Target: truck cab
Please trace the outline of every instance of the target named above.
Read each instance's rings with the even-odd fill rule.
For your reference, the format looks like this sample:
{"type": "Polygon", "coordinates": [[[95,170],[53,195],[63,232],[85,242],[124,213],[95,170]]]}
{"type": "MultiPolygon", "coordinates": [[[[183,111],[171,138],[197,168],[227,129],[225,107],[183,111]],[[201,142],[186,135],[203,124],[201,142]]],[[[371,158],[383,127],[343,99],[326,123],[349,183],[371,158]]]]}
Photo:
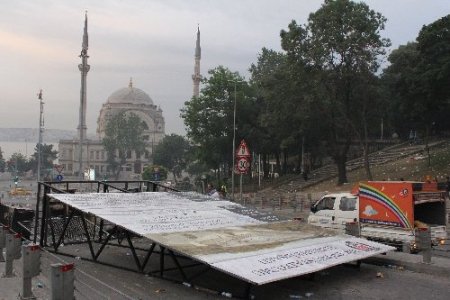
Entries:
{"type": "Polygon", "coordinates": [[[351,222],[356,222],[358,219],[359,210],[358,209],[358,197],[350,193],[337,193],[333,194],[328,194],[324,196],[311,206],[311,212],[308,218],[308,223],[310,224],[341,231],[345,230],[346,223],[351,222]]]}

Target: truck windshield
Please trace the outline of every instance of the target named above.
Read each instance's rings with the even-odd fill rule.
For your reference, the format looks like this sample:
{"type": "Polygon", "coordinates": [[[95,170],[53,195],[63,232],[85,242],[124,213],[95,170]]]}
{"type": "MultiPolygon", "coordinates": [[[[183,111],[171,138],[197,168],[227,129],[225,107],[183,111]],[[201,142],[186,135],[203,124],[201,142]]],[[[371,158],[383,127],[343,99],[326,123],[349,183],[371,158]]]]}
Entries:
{"type": "Polygon", "coordinates": [[[322,198],[316,205],[316,211],[325,210],[332,210],[334,209],[335,197],[324,197],[326,198],[322,198]]]}

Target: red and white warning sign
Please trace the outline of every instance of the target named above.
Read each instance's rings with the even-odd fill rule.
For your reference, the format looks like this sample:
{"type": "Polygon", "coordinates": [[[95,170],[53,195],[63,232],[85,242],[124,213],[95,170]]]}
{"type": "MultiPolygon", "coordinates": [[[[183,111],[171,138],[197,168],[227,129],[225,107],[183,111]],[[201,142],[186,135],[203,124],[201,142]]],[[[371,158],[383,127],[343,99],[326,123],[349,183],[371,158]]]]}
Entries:
{"type": "Polygon", "coordinates": [[[247,173],[248,169],[249,169],[250,163],[248,159],[249,158],[243,157],[239,157],[236,163],[236,167],[237,173],[243,174],[247,173]]]}
{"type": "Polygon", "coordinates": [[[251,157],[249,149],[247,145],[244,140],[241,140],[240,144],[236,150],[236,160],[237,158],[236,165],[236,172],[242,174],[248,173],[247,172],[250,167],[250,163],[251,157]]]}
{"type": "Polygon", "coordinates": [[[247,145],[244,140],[241,140],[240,144],[236,152],[236,157],[239,158],[244,157],[248,158],[251,157],[249,149],[247,145]]]}

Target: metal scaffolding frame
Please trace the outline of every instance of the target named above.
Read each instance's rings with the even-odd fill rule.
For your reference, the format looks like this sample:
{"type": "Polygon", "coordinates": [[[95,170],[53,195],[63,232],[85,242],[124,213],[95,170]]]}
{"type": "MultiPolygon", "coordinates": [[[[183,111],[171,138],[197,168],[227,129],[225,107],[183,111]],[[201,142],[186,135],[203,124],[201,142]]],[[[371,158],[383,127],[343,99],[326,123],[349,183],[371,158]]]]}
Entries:
{"type": "MultiPolygon", "coordinates": [[[[62,204],[47,195],[53,193],[76,193],[77,189],[72,187],[95,186],[95,193],[107,193],[112,190],[125,193],[148,192],[156,192],[162,190],[176,192],[180,192],[173,188],[164,186],[159,183],[150,181],[63,181],[59,182],[39,182],[37,197],[33,241],[49,251],[58,254],[74,257],[78,255],[63,252],[59,249],[63,243],[67,245],[72,243],[64,238],[71,222],[75,216],[81,217],[83,235],[87,238],[84,243],[88,245],[90,256],[82,259],[113,267],[145,274],[155,277],[179,283],[183,283],[196,288],[221,294],[221,291],[216,291],[194,284],[193,281],[213,269],[208,265],[197,261],[193,258],[181,254],[146,237],[142,237],[152,242],[148,249],[136,247],[133,242],[133,237],[141,237],[123,227],[116,224],[108,232],[104,230],[105,220],[95,215],[95,220],[100,219],[98,227],[98,236],[89,232],[86,216],[87,213],[64,204],[64,214],[62,232],[57,233],[53,224],[52,206],[62,204]],[[135,268],[130,268],[98,260],[107,245],[111,246],[129,248],[135,264],[135,268]],[[145,270],[151,258],[159,254],[159,268],[155,270],[145,270]],[[200,266],[204,267],[190,277],[185,273],[186,269],[200,266]],[[145,251],[145,257],[141,261],[136,250],[145,251]],[[171,277],[166,274],[171,271],[178,271],[178,277],[171,277]],[[167,267],[166,256],[170,258],[173,266],[167,267]],[[98,250],[94,249],[94,244],[98,245],[98,250]],[[117,239],[117,243],[112,243],[113,239],[117,239]],[[121,243],[126,239],[127,245],[121,243]]],[[[230,276],[244,285],[242,298],[250,298],[250,292],[253,284],[238,278],[230,276]]],[[[81,243],[77,241],[72,244],[81,243]]]]}
{"type": "Polygon", "coordinates": [[[278,217],[249,208],[224,199],[216,199],[199,194],[182,192],[151,181],[71,181],[67,182],[40,182],[38,187],[33,240],[53,252],[74,257],[80,256],[87,260],[176,282],[200,289],[213,285],[217,288],[205,288],[210,291],[226,288],[231,289],[243,298],[250,298],[252,287],[289,278],[310,274],[328,267],[358,261],[367,257],[393,250],[394,248],[348,235],[342,235],[306,224],[282,221],[278,217]],[[109,246],[126,247],[129,258],[115,259],[122,253],[109,246]],[[88,244],[81,252],[68,246],[61,250],[62,244],[67,245],[78,243],[88,244]],[[227,276],[222,280],[214,280],[216,276],[227,276]],[[213,270],[218,271],[206,276],[201,276],[213,270]]]}

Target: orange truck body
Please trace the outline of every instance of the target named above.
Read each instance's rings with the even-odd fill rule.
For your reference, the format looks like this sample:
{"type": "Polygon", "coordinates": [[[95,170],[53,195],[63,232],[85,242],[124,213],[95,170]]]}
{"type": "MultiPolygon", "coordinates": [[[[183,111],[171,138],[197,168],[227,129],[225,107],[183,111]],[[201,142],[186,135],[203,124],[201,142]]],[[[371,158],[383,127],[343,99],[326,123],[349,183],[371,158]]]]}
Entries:
{"type": "Polygon", "coordinates": [[[359,221],[362,223],[391,226],[407,229],[414,229],[416,219],[419,215],[418,205],[426,203],[437,203],[442,205],[442,213],[445,213],[445,202],[446,192],[435,182],[407,182],[373,181],[371,182],[361,182],[358,188],[359,202],[359,221]]]}

